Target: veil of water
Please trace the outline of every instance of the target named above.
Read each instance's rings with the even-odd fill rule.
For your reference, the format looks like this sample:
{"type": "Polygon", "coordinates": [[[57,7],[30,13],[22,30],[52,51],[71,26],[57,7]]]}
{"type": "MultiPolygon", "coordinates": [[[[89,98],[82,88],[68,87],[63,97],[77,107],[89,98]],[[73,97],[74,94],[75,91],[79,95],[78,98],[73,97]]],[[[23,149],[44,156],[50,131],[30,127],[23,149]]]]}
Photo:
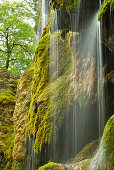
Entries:
{"type": "Polygon", "coordinates": [[[51,1],[47,0],[42,0],[42,17],[41,21],[42,23],[41,28],[43,33],[43,28],[45,27],[48,22],[50,13],[49,2],[51,1]]]}
{"type": "MultiPolygon", "coordinates": [[[[50,45],[50,63],[49,67],[50,71],[50,105],[53,105],[53,99],[54,101],[54,109],[51,114],[54,114],[53,118],[54,126],[55,130],[53,134],[46,159],[51,161],[65,163],[68,159],[72,158],[87,144],[93,140],[101,137],[103,131],[104,125],[104,116],[105,108],[103,78],[103,67],[100,24],[97,20],[99,5],[101,6],[101,0],[97,1],[95,0],[95,4],[91,8],[91,0],[81,0],[73,15],[63,10],[58,10],[56,9],[51,11],[51,22],[50,45]],[[69,88],[67,92],[62,88],[64,82],[69,82],[69,88]],[[68,98],[72,98],[70,102],[70,107],[67,103],[70,99],[68,98]],[[67,95],[62,96],[65,92],[67,95]],[[71,66],[68,71],[69,65],[71,66]],[[71,59],[68,57],[71,56],[71,59]],[[56,97],[57,91],[58,93],[56,97]]],[[[32,139],[27,139],[26,144],[27,146],[26,159],[25,163],[29,170],[33,170],[40,165],[38,161],[42,155],[36,154],[34,151],[34,138],[30,138],[32,139]]],[[[47,8],[47,4],[50,2],[46,0],[42,0],[42,19],[41,30],[42,32],[49,18],[49,14],[47,8]]]]}
{"type": "Polygon", "coordinates": [[[37,44],[39,42],[41,35],[43,31],[43,30],[48,22],[50,14],[50,9],[49,4],[50,0],[40,0],[41,6],[38,8],[41,8],[41,14],[38,15],[41,15],[41,24],[39,30],[38,28],[37,37],[37,44]]]}
{"type": "Polygon", "coordinates": [[[102,54],[101,39],[101,33],[100,26],[100,22],[97,22],[97,59],[98,63],[97,61],[98,75],[98,95],[99,93],[98,98],[98,102],[99,106],[98,104],[99,110],[99,137],[101,137],[104,127],[104,122],[105,118],[104,120],[105,107],[105,103],[104,88],[103,81],[104,83],[103,76],[103,61],[102,54]]]}
{"type": "MultiPolygon", "coordinates": [[[[51,81],[56,81],[56,87],[60,82],[58,81],[61,75],[59,74],[60,70],[60,64],[62,56],[60,50],[62,47],[63,56],[65,49],[67,54],[66,43],[67,34],[72,31],[71,47],[72,51],[72,72],[70,77],[70,81],[72,88],[72,92],[70,93],[71,97],[73,92],[74,97],[73,105],[72,109],[67,108],[66,115],[67,115],[63,124],[59,141],[58,140],[55,145],[54,140],[52,140],[53,145],[52,154],[53,156],[50,158],[54,161],[64,162],[70,158],[74,156],[88,143],[93,140],[101,137],[103,132],[104,124],[104,114],[105,110],[104,101],[103,73],[102,50],[101,45],[101,41],[100,24],[97,20],[99,5],[101,5],[101,1],[98,1],[94,10],[94,11],[88,9],[88,13],[84,13],[85,0],[83,0],[78,6],[75,13],[69,14],[64,11],[54,10],[51,12],[52,24],[51,28],[50,45],[50,77],[51,81]],[[65,19],[69,19],[69,25],[66,26],[65,19]],[[63,42],[60,42],[60,35],[63,42]],[[61,151],[60,149],[61,154],[59,154],[59,150],[61,147],[61,151]],[[55,71],[56,75],[52,75],[55,71]]],[[[88,6],[91,5],[91,1],[88,1],[88,6]]],[[[58,103],[55,102],[55,106],[56,104],[59,108],[58,103]]],[[[63,61],[66,62],[66,60],[63,61]]]]}

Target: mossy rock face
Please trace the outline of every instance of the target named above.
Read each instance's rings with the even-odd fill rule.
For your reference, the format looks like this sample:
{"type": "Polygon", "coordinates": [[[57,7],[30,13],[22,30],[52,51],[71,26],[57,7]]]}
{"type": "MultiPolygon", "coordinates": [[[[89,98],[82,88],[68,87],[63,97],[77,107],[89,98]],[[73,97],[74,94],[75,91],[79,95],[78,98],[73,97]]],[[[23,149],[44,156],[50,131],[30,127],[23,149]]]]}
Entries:
{"type": "Polygon", "coordinates": [[[88,159],[88,160],[92,158],[93,158],[93,157],[95,154],[98,148],[99,141],[98,140],[94,140],[96,141],[93,141],[86,145],[76,156],[76,157],[68,161],[71,163],[74,163],[79,162],[83,160],[88,159]]]}
{"type": "MultiPolygon", "coordinates": [[[[61,36],[61,32],[57,32],[53,35],[54,37],[53,38],[59,37],[58,38],[61,45],[61,49],[59,49],[59,56],[60,58],[58,59],[60,63],[59,67],[60,67],[58,75],[60,76],[56,79],[56,71],[55,69],[51,75],[50,74],[51,78],[49,78],[49,61],[51,62],[51,65],[55,64],[52,59],[49,60],[50,40],[50,33],[48,33],[44,36],[41,39],[38,45],[36,50],[35,63],[35,70],[33,79],[32,90],[33,98],[32,96],[32,101],[30,106],[28,118],[29,120],[26,132],[26,136],[27,135],[31,136],[32,134],[35,135],[36,133],[35,147],[36,151],[41,151],[44,146],[48,143],[49,145],[51,138],[52,134],[56,137],[55,133],[57,132],[58,127],[54,126],[57,118],[58,116],[58,126],[61,126],[62,118],[63,120],[64,115],[61,111],[66,102],[64,96],[66,94],[68,87],[69,81],[67,77],[68,73],[68,69],[71,63],[71,56],[70,52],[67,54],[66,52],[66,58],[68,59],[64,63],[62,67],[61,68],[61,63],[63,59],[63,57],[65,57],[62,53],[64,49],[63,44],[64,46],[64,41],[61,36]],[[56,115],[57,111],[58,108],[59,110],[58,115],[56,115]],[[50,102],[50,95],[52,96],[50,102]],[[37,105],[39,105],[38,109],[37,110],[37,105]],[[68,55],[69,54],[69,58],[67,58],[67,57],[68,55]]],[[[69,39],[69,35],[66,39],[66,43],[69,39]]],[[[67,47],[65,48],[69,48],[69,46],[67,47]]],[[[64,111],[65,113],[65,108],[64,111]]]]}
{"type": "Polygon", "coordinates": [[[0,69],[0,159],[0,169],[4,169],[2,168],[6,167],[6,169],[10,170],[12,165],[12,160],[13,160],[12,156],[12,152],[14,143],[14,130],[13,119],[13,115],[16,99],[15,94],[17,85],[17,81],[18,77],[14,75],[11,74],[8,70],[4,69],[0,69]]]}
{"type": "Polygon", "coordinates": [[[114,36],[114,0],[105,0],[100,10],[99,11],[98,16],[98,20],[100,20],[101,24],[102,38],[102,42],[108,47],[110,51],[114,53],[114,42],[113,38],[114,40],[113,34],[114,36]]]}
{"type": "Polygon", "coordinates": [[[114,116],[112,116],[107,123],[104,130],[103,137],[102,137],[99,149],[91,164],[90,168],[92,169],[90,170],[103,170],[101,169],[106,170],[108,169],[113,170],[114,168],[114,158],[113,160],[114,152],[114,116]]]}
{"type": "Polygon", "coordinates": [[[20,78],[18,85],[17,93],[16,98],[16,104],[13,117],[14,121],[14,126],[15,138],[13,150],[13,159],[17,161],[18,162],[22,161],[24,159],[25,153],[24,143],[25,137],[25,130],[27,122],[27,116],[30,105],[32,93],[31,92],[32,80],[34,72],[34,58],[33,61],[28,67],[25,72],[24,72],[20,78]]]}
{"type": "Polygon", "coordinates": [[[60,170],[60,165],[56,163],[50,162],[49,163],[45,165],[38,168],[38,170],[60,170]]]}
{"type": "Polygon", "coordinates": [[[104,0],[103,4],[100,10],[99,11],[98,16],[98,20],[100,20],[106,12],[107,10],[111,10],[114,11],[114,0],[104,0]]]}
{"type": "Polygon", "coordinates": [[[68,12],[72,12],[76,6],[77,6],[80,1],[81,0],[51,0],[50,3],[51,9],[56,9],[54,8],[59,9],[61,9],[59,10],[63,9],[67,11],[68,12]]]}

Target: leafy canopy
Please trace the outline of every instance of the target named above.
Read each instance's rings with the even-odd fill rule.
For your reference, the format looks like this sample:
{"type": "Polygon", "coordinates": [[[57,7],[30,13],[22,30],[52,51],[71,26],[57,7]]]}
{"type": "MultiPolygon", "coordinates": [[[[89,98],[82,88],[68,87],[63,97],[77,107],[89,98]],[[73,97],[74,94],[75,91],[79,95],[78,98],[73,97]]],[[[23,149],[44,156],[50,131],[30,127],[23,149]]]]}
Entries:
{"type": "Polygon", "coordinates": [[[13,71],[17,73],[19,73],[23,71],[30,62],[34,53],[35,43],[35,37],[34,28],[29,24],[30,22],[30,20],[33,14],[31,12],[22,2],[13,2],[11,3],[5,0],[1,3],[0,4],[0,67],[1,67],[5,66],[8,70],[8,68],[13,71]]]}

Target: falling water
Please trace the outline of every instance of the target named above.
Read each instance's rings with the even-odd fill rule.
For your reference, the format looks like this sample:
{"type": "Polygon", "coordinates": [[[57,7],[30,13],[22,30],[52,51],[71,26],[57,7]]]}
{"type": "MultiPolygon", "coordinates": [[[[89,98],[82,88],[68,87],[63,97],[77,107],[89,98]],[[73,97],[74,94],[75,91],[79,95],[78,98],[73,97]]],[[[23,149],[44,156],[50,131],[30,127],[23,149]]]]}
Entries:
{"type": "MultiPolygon", "coordinates": [[[[105,99],[104,88],[103,71],[103,58],[102,53],[101,38],[101,34],[100,23],[98,20],[97,25],[97,59],[98,63],[97,61],[98,77],[98,102],[99,106],[98,104],[99,111],[98,109],[99,115],[99,140],[101,137],[104,129],[105,123],[105,99]]],[[[101,146],[98,152],[95,156],[90,165],[90,170],[98,170],[107,169],[107,167],[105,167],[106,159],[106,149],[102,147],[101,146]]],[[[101,6],[101,0],[100,2],[100,8],[101,6]]]]}
{"type": "MultiPolygon", "coordinates": [[[[51,55],[50,60],[50,76],[52,80],[53,78],[51,74],[55,73],[57,75],[54,75],[55,79],[59,78],[58,77],[58,34],[52,34],[50,37],[50,57],[51,55]]],[[[51,13],[52,22],[51,27],[51,32],[53,33],[58,30],[57,15],[57,10],[52,10],[51,13]]]]}
{"type": "Polygon", "coordinates": [[[43,30],[47,23],[48,23],[50,10],[49,5],[49,0],[42,0],[42,20],[41,23],[42,21],[41,29],[43,33],[43,30]]]}
{"type": "Polygon", "coordinates": [[[104,88],[103,81],[104,83],[103,76],[103,61],[102,54],[101,39],[101,33],[100,26],[100,22],[97,22],[97,59],[98,63],[97,61],[98,75],[98,102],[99,106],[98,104],[99,110],[99,137],[101,137],[103,132],[104,126],[104,118],[105,108],[105,104],[104,97],[105,99],[104,92],[104,88]]]}
{"type": "Polygon", "coordinates": [[[35,138],[33,137],[29,138],[27,138],[25,142],[25,147],[27,148],[25,157],[25,161],[24,170],[36,170],[37,166],[37,153],[35,153],[34,148],[34,144],[35,138]]]}
{"type": "MultiPolygon", "coordinates": [[[[52,105],[54,99],[54,109],[51,114],[60,116],[53,116],[54,128],[57,127],[52,137],[50,146],[49,147],[49,151],[48,160],[59,162],[65,162],[69,159],[73,157],[87,144],[93,140],[101,137],[103,131],[104,125],[104,100],[103,77],[103,70],[102,56],[100,23],[97,21],[98,9],[99,3],[101,6],[101,1],[97,4],[95,12],[91,10],[85,15],[84,11],[85,0],[83,0],[79,5],[78,9],[72,14],[67,13],[66,11],[62,11],[56,9],[51,11],[51,19],[50,48],[50,67],[49,65],[50,73],[50,106],[52,105]],[[63,81],[63,79],[65,83],[68,78],[69,84],[69,89],[67,89],[68,95],[61,96],[64,94],[64,88],[60,87],[63,81]],[[64,107],[61,108],[61,101],[59,104],[58,100],[62,96],[62,102],[69,101],[66,97],[73,98],[69,107],[69,103],[64,103],[64,107]],[[66,72],[69,66],[70,64],[72,69],[67,73],[66,72]],[[59,87],[61,91],[58,96],[54,95],[59,91],[59,87]],[[60,129],[58,122],[62,122],[60,129]],[[71,55],[72,61],[68,60],[71,55]],[[64,116],[64,120],[62,120],[62,113],[64,116]],[[57,140],[54,139],[55,133],[57,140]],[[62,109],[65,110],[64,114],[62,109]]],[[[27,148],[28,148],[26,153],[29,161],[26,164],[27,170],[33,170],[38,167],[38,163],[39,155],[34,152],[34,138],[27,140],[27,148]]],[[[46,0],[42,0],[42,16],[41,33],[49,18],[48,12],[45,10],[47,9],[46,0]]],[[[66,166],[70,168],[70,165],[66,166]]]]}
{"type": "Polygon", "coordinates": [[[37,44],[39,42],[41,35],[43,31],[43,30],[48,22],[50,15],[50,8],[49,4],[50,0],[41,0],[41,6],[39,8],[43,9],[41,10],[41,14],[38,15],[41,15],[41,24],[39,30],[38,28],[37,37],[37,44]]]}
{"type": "MultiPolygon", "coordinates": [[[[97,14],[95,14],[88,23],[88,27],[84,30],[80,32],[79,33],[79,37],[74,34],[73,34],[73,44],[76,44],[76,41],[79,41],[80,38],[80,44],[74,48],[73,47],[74,54],[75,54],[79,53],[77,57],[75,56],[77,55],[73,55],[73,72],[74,78],[72,83],[75,84],[74,91],[76,94],[76,99],[73,104],[73,116],[72,131],[73,135],[72,140],[73,145],[72,150],[74,151],[74,155],[79,152],[82,147],[91,140],[95,138],[94,137],[95,135],[97,139],[97,136],[94,122],[92,120],[97,121],[94,110],[93,110],[95,106],[91,102],[93,99],[89,97],[94,90],[94,86],[95,80],[94,78],[95,74],[95,54],[96,34],[96,28],[97,14]],[[82,36],[84,37],[82,39],[81,35],[82,36]],[[90,39],[91,36],[91,41],[90,39]],[[76,63],[79,62],[78,64],[76,63]],[[92,134],[91,132],[92,129],[92,134]]],[[[97,102],[96,105],[97,107],[97,102]]]]}
{"type": "MultiPolygon", "coordinates": [[[[70,94],[71,96],[74,95],[73,108],[67,108],[66,115],[67,115],[63,124],[61,132],[60,132],[62,137],[57,143],[53,145],[53,151],[52,155],[56,155],[56,158],[52,156],[52,160],[57,161],[63,162],[76,155],[85,145],[93,140],[98,138],[102,136],[104,125],[104,99],[103,76],[103,72],[102,53],[101,42],[100,25],[97,19],[98,12],[97,12],[99,4],[102,5],[100,0],[96,9],[93,13],[83,14],[82,16],[83,8],[84,8],[83,3],[79,5],[79,7],[75,14],[66,14],[65,11],[53,10],[51,13],[52,21],[50,41],[50,77],[53,81],[58,79],[61,76],[59,75],[60,69],[60,54],[59,52],[62,45],[59,41],[60,37],[60,31],[62,36],[61,38],[64,44],[67,34],[71,29],[72,35],[71,46],[73,59],[72,64],[72,72],[70,78],[72,90],[70,94]],[[69,25],[67,25],[67,30],[63,18],[70,20],[69,21],[69,25]],[[60,156],[57,159],[57,154],[60,156]],[[61,150],[59,151],[59,147],[61,150]],[[57,153],[61,152],[61,154],[57,153]]],[[[58,103],[55,102],[55,106],[56,104],[58,108],[58,103]]],[[[68,51],[63,48],[63,53],[64,55],[64,50],[68,51]]],[[[56,84],[58,86],[58,80],[56,84]]]]}

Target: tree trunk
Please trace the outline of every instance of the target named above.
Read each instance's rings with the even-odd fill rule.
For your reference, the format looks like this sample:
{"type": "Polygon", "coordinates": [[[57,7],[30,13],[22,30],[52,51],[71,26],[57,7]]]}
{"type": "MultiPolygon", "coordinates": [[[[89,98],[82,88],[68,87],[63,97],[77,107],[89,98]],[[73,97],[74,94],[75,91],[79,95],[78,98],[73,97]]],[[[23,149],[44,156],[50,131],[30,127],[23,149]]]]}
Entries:
{"type": "Polygon", "coordinates": [[[6,66],[5,66],[7,70],[9,67],[9,59],[7,59],[6,62],[6,66]]]}
{"type": "Polygon", "coordinates": [[[9,28],[7,28],[6,41],[7,53],[6,66],[5,66],[7,70],[9,68],[9,64],[10,60],[9,61],[10,57],[9,47],[8,36],[8,32],[9,28]]]}

